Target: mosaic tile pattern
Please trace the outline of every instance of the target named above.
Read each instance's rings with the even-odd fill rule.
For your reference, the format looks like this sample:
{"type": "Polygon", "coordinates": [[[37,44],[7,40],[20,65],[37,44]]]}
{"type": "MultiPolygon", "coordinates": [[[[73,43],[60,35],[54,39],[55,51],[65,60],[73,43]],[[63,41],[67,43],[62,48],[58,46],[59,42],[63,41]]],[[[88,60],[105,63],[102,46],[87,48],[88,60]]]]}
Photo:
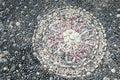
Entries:
{"type": "Polygon", "coordinates": [[[38,28],[35,32],[32,41],[33,39],[33,45],[38,54],[37,53],[37,58],[40,60],[43,67],[44,68],[48,69],[51,74],[52,71],[52,73],[65,77],[83,77],[89,74],[95,70],[99,65],[102,61],[102,60],[107,54],[107,48],[106,50],[107,45],[105,37],[106,35],[103,27],[99,20],[94,17],[92,13],[90,13],[84,9],[75,7],[72,7],[68,6],[68,7],[57,9],[54,10],[46,15],[44,15],[38,23],[38,28]]]}

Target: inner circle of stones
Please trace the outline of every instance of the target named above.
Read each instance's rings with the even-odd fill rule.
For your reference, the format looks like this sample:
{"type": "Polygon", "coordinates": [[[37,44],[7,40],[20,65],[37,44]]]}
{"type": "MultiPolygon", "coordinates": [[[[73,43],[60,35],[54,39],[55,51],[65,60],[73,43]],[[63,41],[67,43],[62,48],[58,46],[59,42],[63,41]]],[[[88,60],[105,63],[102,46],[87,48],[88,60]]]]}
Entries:
{"type": "Polygon", "coordinates": [[[61,60],[61,61],[65,62],[63,61],[75,62],[79,61],[85,57],[88,55],[86,54],[90,54],[90,52],[93,48],[93,47],[95,40],[92,30],[91,25],[84,23],[85,22],[79,19],[77,21],[77,16],[72,17],[67,19],[64,17],[64,19],[57,20],[51,24],[50,24],[48,29],[49,29],[48,33],[46,37],[47,39],[46,38],[47,42],[46,40],[47,46],[51,49],[53,53],[51,54],[55,55],[59,55],[61,60]],[[75,19],[73,18],[76,17],[75,19]],[[88,30],[87,28],[88,26],[88,30]]]}
{"type": "MultiPolygon", "coordinates": [[[[99,51],[99,45],[100,46],[102,46],[102,43],[99,41],[103,39],[103,35],[101,38],[102,33],[101,32],[100,23],[98,23],[94,17],[88,12],[79,8],[81,9],[70,9],[56,10],[49,14],[45,16],[44,17],[39,24],[40,27],[37,32],[39,32],[38,36],[44,35],[42,36],[44,37],[40,37],[39,36],[38,41],[42,39],[42,47],[44,47],[44,49],[39,49],[40,54],[38,57],[43,63],[48,65],[50,71],[54,71],[56,75],[57,74],[64,76],[80,76],[83,74],[83,76],[86,72],[90,71],[91,72],[95,70],[95,69],[101,61],[101,59],[100,59],[104,54],[99,51]],[[81,73],[82,71],[82,74],[81,73]]],[[[100,47],[101,51],[102,49],[102,47],[100,47]]],[[[37,40],[37,37],[36,38],[37,40]]]]}

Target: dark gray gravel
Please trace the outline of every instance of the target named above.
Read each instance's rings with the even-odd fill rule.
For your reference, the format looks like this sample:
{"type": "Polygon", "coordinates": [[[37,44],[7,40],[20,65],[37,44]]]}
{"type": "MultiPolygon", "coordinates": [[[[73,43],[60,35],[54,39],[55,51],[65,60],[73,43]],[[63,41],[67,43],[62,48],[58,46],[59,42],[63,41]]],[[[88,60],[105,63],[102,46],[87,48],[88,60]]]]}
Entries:
{"type": "MultiPolygon", "coordinates": [[[[99,66],[97,70],[92,73],[92,75],[85,77],[84,80],[120,80],[120,0],[0,0],[0,80],[68,80],[66,79],[56,75],[50,74],[45,70],[41,70],[40,62],[37,58],[33,56],[34,51],[33,53],[32,40],[33,32],[37,27],[37,21],[39,21],[43,15],[53,9],[64,6],[69,5],[75,6],[79,6],[94,14],[100,21],[103,25],[106,31],[107,37],[106,37],[110,53],[110,58],[107,60],[103,61],[103,63],[99,66]]],[[[67,79],[70,80],[80,80],[80,78],[76,78],[74,79],[67,79]]]]}

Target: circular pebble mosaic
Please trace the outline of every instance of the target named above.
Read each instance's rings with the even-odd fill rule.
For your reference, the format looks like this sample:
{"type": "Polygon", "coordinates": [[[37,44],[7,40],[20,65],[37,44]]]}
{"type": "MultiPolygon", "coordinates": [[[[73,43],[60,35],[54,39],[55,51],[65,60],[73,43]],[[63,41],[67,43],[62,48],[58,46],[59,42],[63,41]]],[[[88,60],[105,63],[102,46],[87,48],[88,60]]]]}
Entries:
{"type": "Polygon", "coordinates": [[[97,18],[94,17],[92,13],[90,13],[84,9],[83,9],[79,7],[69,7],[71,6],[63,8],[56,9],[49,13],[43,16],[39,22],[38,23],[38,29],[36,30],[32,39],[34,48],[37,53],[37,57],[40,61],[44,68],[47,68],[50,73],[52,72],[52,73],[65,77],[81,77],[85,76],[89,73],[90,74],[96,69],[101,62],[104,57],[107,53],[107,48],[106,50],[107,45],[105,37],[106,37],[105,32],[102,25],[97,18]]]}

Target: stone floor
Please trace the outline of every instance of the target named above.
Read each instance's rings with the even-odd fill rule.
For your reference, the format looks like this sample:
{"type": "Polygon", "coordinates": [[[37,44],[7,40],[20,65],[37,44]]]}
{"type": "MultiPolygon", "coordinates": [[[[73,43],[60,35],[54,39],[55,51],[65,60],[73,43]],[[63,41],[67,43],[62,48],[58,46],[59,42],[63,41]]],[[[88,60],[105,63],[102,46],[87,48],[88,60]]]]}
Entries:
{"type": "Polygon", "coordinates": [[[110,54],[109,59],[104,61],[99,66],[92,75],[88,76],[87,76],[82,80],[120,80],[120,4],[119,6],[120,2],[119,0],[0,0],[0,80],[80,80],[80,78],[76,78],[66,79],[56,75],[50,74],[46,70],[42,70],[40,65],[40,61],[35,57],[33,55],[32,38],[34,30],[35,29],[37,28],[37,23],[41,18],[42,16],[51,10],[60,7],[72,5],[70,6],[77,6],[81,7],[94,14],[100,21],[103,25],[106,31],[107,37],[106,37],[110,54]]]}

